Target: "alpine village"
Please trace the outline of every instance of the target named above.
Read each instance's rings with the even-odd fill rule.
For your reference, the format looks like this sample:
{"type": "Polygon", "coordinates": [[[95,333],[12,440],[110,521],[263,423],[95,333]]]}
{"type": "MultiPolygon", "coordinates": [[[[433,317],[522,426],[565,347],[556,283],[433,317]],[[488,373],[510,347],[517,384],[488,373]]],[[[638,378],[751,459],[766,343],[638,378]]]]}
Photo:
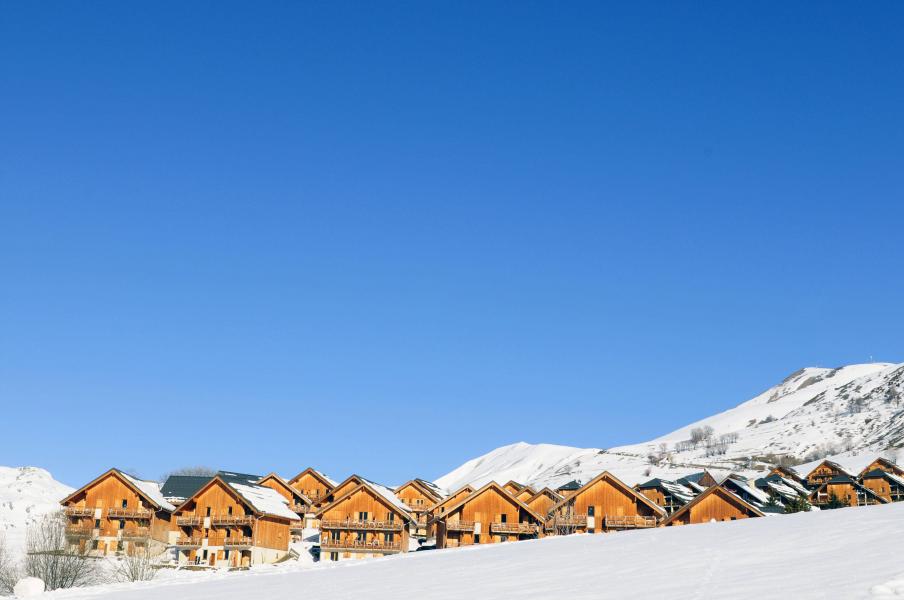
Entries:
{"type": "Polygon", "coordinates": [[[756,480],[732,474],[718,478],[706,470],[673,480],[653,479],[632,487],[606,470],[587,482],[571,481],[554,489],[538,489],[513,481],[447,490],[418,477],[392,489],[354,474],[340,483],[310,467],[287,480],[274,473],[263,476],[220,471],[211,476],[171,475],[162,483],[142,480],[114,467],[62,500],[68,542],[93,555],[128,555],[137,551],[150,552],[169,563],[194,568],[240,569],[293,559],[292,541],[315,540],[310,549],[313,559],[334,561],[369,558],[415,551],[508,542],[579,533],[592,534],[763,517],[804,510],[873,505],[904,500],[904,470],[889,460],[876,458],[864,466],[843,464],[826,459],[804,472],[794,467],[776,467],[756,480]]]}

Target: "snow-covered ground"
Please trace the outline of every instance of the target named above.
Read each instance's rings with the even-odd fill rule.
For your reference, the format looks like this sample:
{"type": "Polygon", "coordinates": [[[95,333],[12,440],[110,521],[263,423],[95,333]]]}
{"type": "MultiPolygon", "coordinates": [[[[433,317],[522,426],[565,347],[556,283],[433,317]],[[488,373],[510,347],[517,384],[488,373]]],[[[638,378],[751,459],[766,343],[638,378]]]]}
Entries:
{"type": "Polygon", "coordinates": [[[139,584],[120,584],[50,593],[47,598],[83,599],[113,597],[124,600],[225,600],[314,598],[392,600],[415,597],[421,600],[448,600],[471,597],[493,600],[548,598],[565,595],[575,600],[680,598],[697,600],[732,598],[737,600],[792,599],[848,599],[886,597],[897,588],[903,592],[904,561],[899,544],[904,537],[904,503],[717,523],[598,535],[582,535],[497,545],[423,552],[361,562],[319,563],[315,566],[286,564],[248,572],[196,574],[190,579],[172,579],[139,584]]]}
{"type": "Polygon", "coordinates": [[[794,456],[799,459],[816,450],[827,451],[829,456],[842,455],[851,459],[891,455],[904,444],[904,364],[875,363],[834,369],[812,368],[801,369],[761,394],[729,410],[685,426],[648,442],[606,449],[520,443],[502,447],[468,462],[435,481],[445,489],[456,489],[468,483],[479,486],[491,480],[503,483],[511,479],[537,487],[555,487],[574,479],[585,482],[606,469],[631,485],[656,477],[672,479],[707,468],[718,474],[731,471],[752,476],[766,465],[750,458],[769,454],[794,456]],[[715,454],[703,444],[685,449],[675,445],[690,438],[691,429],[709,426],[714,430],[714,439],[724,435],[734,438],[726,445],[724,454],[715,454]],[[651,465],[648,456],[664,452],[665,459],[658,466],[651,465]]]}
{"type": "Polygon", "coordinates": [[[59,501],[73,491],[71,488],[53,479],[50,473],[43,469],[32,467],[11,468],[7,467],[0,467],[0,534],[14,553],[24,548],[25,536],[27,526],[48,512],[59,510],[59,501]]]}

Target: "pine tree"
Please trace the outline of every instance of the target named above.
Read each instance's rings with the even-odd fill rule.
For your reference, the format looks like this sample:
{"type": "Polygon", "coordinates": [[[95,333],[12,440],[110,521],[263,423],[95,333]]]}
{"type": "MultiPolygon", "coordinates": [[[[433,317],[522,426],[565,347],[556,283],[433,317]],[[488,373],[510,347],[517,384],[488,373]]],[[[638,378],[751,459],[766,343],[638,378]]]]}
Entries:
{"type": "Polygon", "coordinates": [[[834,509],[848,507],[848,502],[838,497],[834,494],[831,494],[828,502],[820,507],[826,509],[834,509]]]}
{"type": "Polygon", "coordinates": [[[806,497],[802,496],[798,496],[795,500],[790,500],[786,503],[785,510],[786,513],[806,512],[810,511],[811,506],[806,497]]]}

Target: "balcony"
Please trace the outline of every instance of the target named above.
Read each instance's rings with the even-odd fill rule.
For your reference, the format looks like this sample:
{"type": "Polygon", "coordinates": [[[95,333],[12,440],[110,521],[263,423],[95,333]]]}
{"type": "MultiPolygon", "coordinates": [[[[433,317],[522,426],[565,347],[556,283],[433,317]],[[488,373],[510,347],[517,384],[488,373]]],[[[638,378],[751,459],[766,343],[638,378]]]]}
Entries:
{"type": "Polygon", "coordinates": [[[607,516],[604,517],[604,527],[608,529],[622,529],[645,528],[652,528],[657,526],[657,518],[651,517],[634,515],[626,516],[607,516]]]}
{"type": "Polygon", "coordinates": [[[65,508],[64,512],[67,517],[89,517],[94,518],[96,509],[91,507],[83,507],[71,506],[65,508]]]}
{"type": "Polygon", "coordinates": [[[223,540],[222,546],[225,548],[242,548],[254,546],[252,538],[248,537],[230,537],[223,540]]]}
{"type": "Polygon", "coordinates": [[[547,523],[548,528],[563,527],[586,527],[587,523],[587,515],[555,515],[547,523]]]}
{"type": "Polygon", "coordinates": [[[364,541],[355,539],[343,540],[337,540],[327,539],[320,542],[321,550],[345,550],[369,552],[398,552],[402,550],[401,541],[386,541],[378,540],[364,541]]]}
{"type": "Polygon", "coordinates": [[[449,531],[470,532],[474,531],[475,523],[472,521],[466,521],[457,520],[453,521],[446,521],[446,530],[449,531]]]}
{"type": "Polygon", "coordinates": [[[297,514],[304,514],[310,509],[304,504],[291,504],[288,508],[297,514]]]}
{"type": "Polygon", "coordinates": [[[107,511],[108,518],[123,519],[149,519],[153,516],[153,512],[149,510],[141,508],[124,508],[109,508],[107,511]]]}
{"type": "Polygon", "coordinates": [[[187,548],[200,547],[202,546],[202,539],[198,537],[181,537],[174,543],[178,547],[183,547],[187,548]]]}
{"type": "Polygon", "coordinates": [[[181,516],[176,518],[176,524],[179,526],[202,526],[203,518],[199,516],[193,516],[181,516]]]}
{"type": "Polygon", "coordinates": [[[302,521],[294,521],[290,523],[290,531],[299,532],[305,529],[305,523],[302,519],[302,521]]]}
{"type": "Polygon", "coordinates": [[[135,539],[146,539],[150,537],[150,532],[149,528],[134,528],[128,529],[121,530],[121,538],[134,540],[135,539]]]}
{"type": "Polygon", "coordinates": [[[538,526],[534,524],[524,523],[490,523],[490,529],[491,533],[504,534],[536,534],[538,531],[538,526]]]}
{"type": "Polygon", "coordinates": [[[67,538],[91,538],[96,537],[96,530],[91,527],[67,527],[65,533],[67,538]]]}
{"type": "Polygon", "coordinates": [[[369,530],[380,531],[402,531],[404,527],[403,523],[398,521],[380,520],[359,520],[347,519],[343,520],[327,519],[321,519],[321,529],[369,530]]]}
{"type": "Polygon", "coordinates": [[[211,517],[211,524],[214,526],[230,526],[253,525],[255,520],[253,516],[249,515],[219,515],[211,517]]]}

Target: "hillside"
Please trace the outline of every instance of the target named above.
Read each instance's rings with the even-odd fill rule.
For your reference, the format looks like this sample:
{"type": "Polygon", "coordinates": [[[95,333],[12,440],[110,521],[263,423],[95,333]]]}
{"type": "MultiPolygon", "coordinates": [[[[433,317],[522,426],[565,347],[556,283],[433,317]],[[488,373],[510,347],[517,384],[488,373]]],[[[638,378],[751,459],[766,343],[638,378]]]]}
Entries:
{"type": "Polygon", "coordinates": [[[22,467],[18,468],[0,467],[0,533],[14,551],[24,546],[27,525],[46,513],[59,509],[59,501],[73,491],[71,488],[55,480],[47,470],[34,467],[22,467]]]}
{"type": "Polygon", "coordinates": [[[812,368],[801,369],[759,395],[721,413],[687,425],[651,441],[604,450],[520,443],[502,447],[468,462],[438,479],[436,483],[451,490],[467,483],[482,484],[492,479],[502,482],[512,479],[537,486],[561,484],[573,479],[586,481],[603,470],[609,470],[629,483],[636,483],[656,475],[668,478],[704,468],[751,473],[763,463],[755,459],[768,454],[785,455],[803,459],[809,455],[862,454],[886,453],[904,445],[904,364],[873,363],[832,369],[812,368]],[[691,448],[688,443],[693,429],[712,427],[712,441],[691,448]],[[661,464],[651,466],[650,455],[661,457],[661,464]]]}
{"type": "Polygon", "coordinates": [[[454,600],[465,596],[493,600],[552,598],[565,594],[574,599],[653,599],[672,598],[760,600],[775,598],[816,599],[833,598],[856,599],[904,589],[904,570],[897,544],[904,535],[904,503],[698,525],[590,536],[580,535],[514,543],[415,553],[380,559],[302,566],[291,564],[238,573],[198,573],[196,577],[131,585],[125,584],[53,593],[54,598],[81,599],[112,597],[124,600],[201,600],[327,598],[385,600],[416,597],[422,600],[454,600]]]}

